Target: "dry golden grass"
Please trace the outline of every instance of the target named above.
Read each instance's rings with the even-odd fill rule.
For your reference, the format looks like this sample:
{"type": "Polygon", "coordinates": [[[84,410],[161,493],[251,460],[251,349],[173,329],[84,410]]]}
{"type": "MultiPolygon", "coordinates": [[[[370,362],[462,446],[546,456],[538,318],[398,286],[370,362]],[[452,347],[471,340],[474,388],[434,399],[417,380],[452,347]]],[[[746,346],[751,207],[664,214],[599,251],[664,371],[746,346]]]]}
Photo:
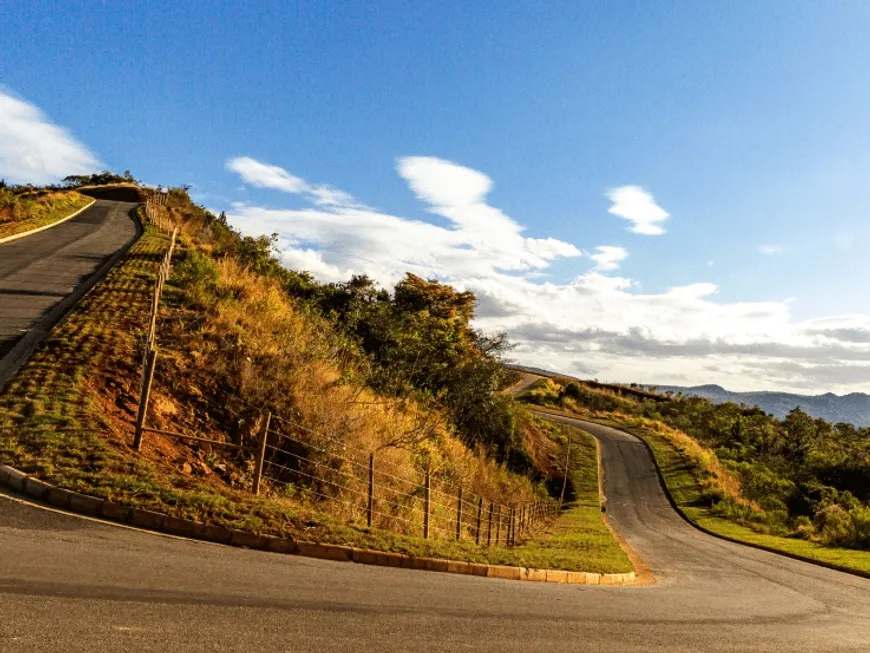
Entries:
{"type": "Polygon", "coordinates": [[[6,190],[0,190],[0,238],[6,237],[49,225],[63,219],[72,213],[88,204],[92,199],[73,191],[48,192],[25,196],[14,196],[6,190]]]}
{"type": "Polygon", "coordinates": [[[176,206],[166,211],[180,227],[180,253],[176,273],[167,288],[160,329],[161,356],[156,378],[154,427],[243,443],[255,439],[265,410],[275,416],[270,444],[284,452],[272,450],[272,481],[266,490],[277,495],[305,496],[306,490],[330,499],[322,507],[345,519],[360,519],[365,501],[368,455],[375,452],[377,469],[375,503],[381,507],[375,523],[394,530],[413,530],[423,502],[422,482],[427,468],[431,473],[434,508],[433,526],[449,531],[455,515],[455,496],[461,486],[467,500],[476,501],[478,497],[512,506],[533,500],[543,492],[523,476],[513,474],[481,452],[469,450],[449,429],[442,413],[411,400],[378,396],[360,382],[354,366],[358,363],[324,320],[299,310],[276,281],[255,274],[230,258],[210,259],[210,242],[198,220],[187,220],[176,206]],[[299,482],[301,474],[308,474],[308,486],[299,482]]]}

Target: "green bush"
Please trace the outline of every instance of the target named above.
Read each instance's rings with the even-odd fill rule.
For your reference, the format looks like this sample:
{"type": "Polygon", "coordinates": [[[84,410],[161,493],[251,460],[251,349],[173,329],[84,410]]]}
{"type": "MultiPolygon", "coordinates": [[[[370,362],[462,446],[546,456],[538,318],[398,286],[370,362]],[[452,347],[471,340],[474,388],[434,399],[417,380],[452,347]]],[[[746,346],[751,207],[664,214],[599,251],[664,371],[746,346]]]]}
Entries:
{"type": "Polygon", "coordinates": [[[205,255],[195,250],[188,251],[182,261],[175,267],[173,280],[177,285],[188,288],[199,287],[203,289],[210,289],[216,284],[219,277],[219,272],[213,261],[205,255]]]}

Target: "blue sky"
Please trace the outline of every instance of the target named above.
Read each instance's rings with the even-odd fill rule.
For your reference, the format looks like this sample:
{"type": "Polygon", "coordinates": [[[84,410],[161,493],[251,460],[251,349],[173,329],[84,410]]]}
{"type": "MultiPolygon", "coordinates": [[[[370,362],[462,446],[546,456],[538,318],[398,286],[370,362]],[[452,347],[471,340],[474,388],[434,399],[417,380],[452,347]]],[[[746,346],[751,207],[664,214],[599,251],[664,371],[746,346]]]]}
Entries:
{"type": "Polygon", "coordinates": [[[18,118],[62,127],[72,140],[66,146],[44,129],[0,129],[0,175],[18,182],[97,162],[154,183],[192,184],[199,202],[230,214],[243,230],[281,232],[287,265],[307,266],[324,279],[364,271],[389,284],[406,268],[445,279],[482,293],[481,327],[506,330],[518,344],[517,359],[604,378],[682,383],[719,382],[734,389],[781,388],[808,391],[870,389],[864,346],[870,342],[870,293],[862,291],[870,271],[866,248],[870,235],[870,4],[865,2],[597,3],[418,3],[412,7],[391,3],[210,3],[11,3],[0,1],[7,32],[21,37],[0,43],[0,119],[25,105],[40,114],[18,118]],[[659,235],[630,231],[637,223],[614,214],[614,189],[638,192],[628,214],[658,209],[667,214],[659,235]],[[353,196],[351,202],[324,204],[317,192],[327,186],[353,196]],[[255,164],[279,167],[299,183],[262,183],[275,175],[255,164]],[[483,269],[455,257],[457,247],[491,263],[483,269]],[[390,245],[389,231],[408,227],[408,242],[390,245]],[[499,238],[514,227],[535,242],[499,238]],[[419,231],[414,220],[439,226],[440,232],[419,231]],[[694,288],[677,301],[668,293],[671,288],[694,288]],[[429,254],[415,242],[436,238],[429,254]]]}

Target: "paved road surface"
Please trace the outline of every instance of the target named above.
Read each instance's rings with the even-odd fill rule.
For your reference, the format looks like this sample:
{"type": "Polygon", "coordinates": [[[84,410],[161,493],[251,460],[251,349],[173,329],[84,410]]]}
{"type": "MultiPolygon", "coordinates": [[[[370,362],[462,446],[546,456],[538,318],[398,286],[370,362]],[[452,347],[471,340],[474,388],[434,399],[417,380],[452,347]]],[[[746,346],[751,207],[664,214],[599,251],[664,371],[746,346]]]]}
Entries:
{"type": "MultiPolygon", "coordinates": [[[[4,357],[22,337],[30,331],[43,332],[51,326],[53,309],[91,277],[106,260],[134,238],[137,227],[129,213],[133,203],[98,200],[93,206],[73,219],[42,232],[0,245],[0,358],[4,357]]],[[[0,388],[5,376],[0,368],[0,388]]]]}
{"type": "Polygon", "coordinates": [[[245,651],[492,651],[529,653],[539,651],[870,651],[870,581],[717,540],[694,530],[674,514],[661,491],[648,451],[632,437],[600,426],[587,426],[602,441],[609,514],[614,524],[652,567],[660,581],[651,587],[611,588],[525,583],[338,563],[236,549],[155,535],[43,510],[0,496],[0,651],[245,651]]]}

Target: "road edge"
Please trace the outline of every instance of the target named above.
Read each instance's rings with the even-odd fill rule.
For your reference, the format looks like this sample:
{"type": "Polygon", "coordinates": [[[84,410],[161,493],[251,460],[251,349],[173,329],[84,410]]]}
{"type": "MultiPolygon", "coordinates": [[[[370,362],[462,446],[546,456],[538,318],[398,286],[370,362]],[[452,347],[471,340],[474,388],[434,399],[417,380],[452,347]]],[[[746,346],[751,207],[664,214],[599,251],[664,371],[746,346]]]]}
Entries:
{"type": "Polygon", "coordinates": [[[44,501],[56,508],[75,513],[184,538],[264,551],[344,562],[510,580],[596,586],[633,586],[641,584],[636,572],[608,574],[541,569],[460,561],[438,558],[418,557],[405,554],[261,535],[246,531],[234,530],[136,508],[59,488],[7,465],[0,465],[0,485],[44,501]]]}
{"type": "Polygon", "coordinates": [[[0,392],[23,366],[53,328],[59,324],[97,283],[101,281],[140,238],[144,232],[144,227],[137,214],[140,205],[136,204],[128,213],[136,228],[136,233],[131,239],[112,255],[92,274],[52,308],[0,359],[0,392]]]}
{"type": "Polygon", "coordinates": [[[80,214],[84,211],[90,208],[96,203],[97,199],[93,199],[90,203],[67,216],[57,221],[50,224],[6,237],[0,238],[0,244],[4,244],[10,242],[44,231],[70,220],[80,214]]]}

